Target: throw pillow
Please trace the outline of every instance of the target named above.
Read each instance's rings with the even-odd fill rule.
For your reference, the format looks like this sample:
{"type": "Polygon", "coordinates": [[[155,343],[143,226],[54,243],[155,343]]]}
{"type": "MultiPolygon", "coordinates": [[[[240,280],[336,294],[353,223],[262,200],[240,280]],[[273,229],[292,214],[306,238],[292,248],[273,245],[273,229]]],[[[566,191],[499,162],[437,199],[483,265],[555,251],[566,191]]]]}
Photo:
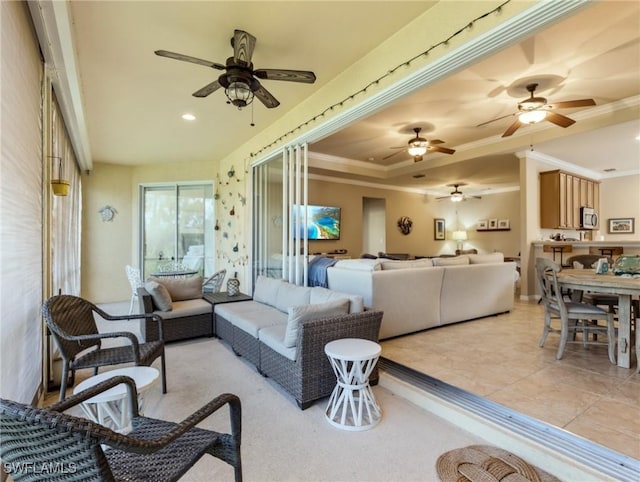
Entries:
{"type": "Polygon", "coordinates": [[[282,280],[259,275],[256,281],[256,285],[254,291],[253,300],[271,306],[275,306],[277,297],[277,293],[280,287],[285,282],[282,280]]]}
{"type": "Polygon", "coordinates": [[[465,255],[466,256],[461,256],[446,258],[437,258],[432,260],[435,267],[436,266],[442,266],[465,265],[469,265],[469,257],[465,255]]]}
{"type": "Polygon", "coordinates": [[[503,253],[499,252],[493,252],[495,253],[481,254],[469,254],[468,256],[470,264],[500,263],[504,262],[504,257],[503,253]]]}
{"type": "Polygon", "coordinates": [[[159,283],[167,289],[171,297],[171,301],[181,301],[202,298],[202,289],[203,279],[199,276],[192,276],[194,277],[182,278],[172,278],[168,277],[164,278],[150,277],[149,280],[159,283]]]}
{"type": "Polygon", "coordinates": [[[146,291],[151,295],[154,305],[161,311],[172,311],[172,299],[166,287],[155,281],[151,280],[146,282],[145,282],[144,286],[146,291]]]}
{"type": "Polygon", "coordinates": [[[333,317],[347,314],[349,309],[349,300],[345,299],[324,303],[293,306],[288,308],[288,320],[285,333],[284,344],[287,347],[295,347],[299,330],[301,322],[333,317]]]}

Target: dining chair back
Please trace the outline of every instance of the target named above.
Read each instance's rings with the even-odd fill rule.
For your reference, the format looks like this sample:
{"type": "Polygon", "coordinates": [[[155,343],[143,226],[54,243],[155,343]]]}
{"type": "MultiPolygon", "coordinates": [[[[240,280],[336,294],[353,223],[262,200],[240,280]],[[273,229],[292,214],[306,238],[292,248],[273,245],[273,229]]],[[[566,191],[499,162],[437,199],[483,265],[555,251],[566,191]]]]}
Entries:
{"type": "Polygon", "coordinates": [[[128,281],[129,281],[132,292],[130,306],[129,314],[133,313],[134,304],[137,298],[137,288],[142,287],[143,283],[141,278],[141,274],[140,270],[127,264],[125,268],[128,281]]]}
{"type": "Polygon", "coordinates": [[[220,292],[224,279],[226,275],[226,269],[223,269],[213,274],[203,282],[203,290],[209,292],[215,293],[220,292]]]}
{"type": "Polygon", "coordinates": [[[118,376],[104,381],[63,401],[46,408],[40,408],[0,398],[0,456],[4,467],[15,481],[54,480],[138,481],[147,480],[175,481],[179,479],[206,453],[232,465],[236,482],[242,481],[240,446],[241,442],[241,406],[239,398],[232,394],[223,394],[215,398],[181,422],[177,423],[140,416],[138,409],[135,383],[130,377],[118,376]],[[132,416],[132,431],[127,434],[118,433],[100,424],[63,412],[122,383],[127,386],[132,416]],[[230,433],[221,433],[196,427],[196,424],[225,406],[229,405],[230,433]]]}
{"type": "Polygon", "coordinates": [[[567,343],[580,343],[584,345],[607,345],[609,360],[615,365],[615,332],[613,314],[591,304],[564,300],[557,275],[561,270],[561,266],[547,258],[537,258],[535,266],[537,278],[541,294],[541,299],[545,309],[545,318],[543,332],[539,342],[540,347],[543,347],[550,332],[561,334],[556,356],[557,360],[562,358],[567,343]],[[606,336],[606,343],[596,337],[590,338],[591,334],[596,335],[602,334],[606,336]],[[560,328],[554,328],[552,324],[553,320],[560,320],[560,328]],[[597,320],[606,320],[606,326],[598,325],[597,320]],[[582,340],[577,342],[576,337],[578,333],[582,333],[582,340]]]}
{"type": "Polygon", "coordinates": [[[82,298],[69,295],[58,295],[50,298],[43,304],[42,311],[48,328],[60,351],[63,364],[59,400],[64,398],[69,378],[72,386],[75,378],[75,371],[79,369],[93,368],[96,375],[99,367],[133,362],[136,366],[150,366],[157,358],[161,358],[161,368],[163,393],[166,393],[165,352],[162,330],[163,318],[153,314],[144,314],[116,316],[109,315],[92,303],[82,298]],[[122,331],[99,333],[94,315],[99,316],[107,321],[126,321],[151,317],[158,325],[159,339],[141,344],[134,333],[122,331]],[[104,340],[117,340],[118,346],[103,347],[104,340]]]}
{"type": "MultiPolygon", "coordinates": [[[[614,313],[614,318],[619,301],[618,296],[612,294],[593,292],[585,292],[581,301],[595,305],[602,306],[606,306],[609,312],[614,313]]],[[[606,258],[610,266],[613,266],[613,261],[610,257],[593,254],[584,254],[582,255],[576,255],[567,259],[567,264],[569,268],[580,269],[595,269],[598,260],[602,258],[606,258]]]]}

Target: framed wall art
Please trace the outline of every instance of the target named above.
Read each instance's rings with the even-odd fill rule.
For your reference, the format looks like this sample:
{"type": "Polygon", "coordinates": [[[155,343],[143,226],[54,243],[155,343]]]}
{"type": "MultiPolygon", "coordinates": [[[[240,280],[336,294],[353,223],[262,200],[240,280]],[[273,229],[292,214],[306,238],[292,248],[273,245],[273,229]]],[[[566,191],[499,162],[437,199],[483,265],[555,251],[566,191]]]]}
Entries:
{"type": "Polygon", "coordinates": [[[445,219],[441,218],[435,218],[434,221],[434,240],[445,240],[445,219]]]}
{"type": "Polygon", "coordinates": [[[503,220],[498,220],[497,228],[500,229],[509,229],[510,227],[510,221],[507,219],[501,219],[503,220]]]}
{"type": "Polygon", "coordinates": [[[486,220],[479,220],[477,224],[477,229],[480,230],[486,230],[488,227],[488,221],[486,220]]]}
{"type": "Polygon", "coordinates": [[[497,229],[498,227],[498,220],[494,218],[495,219],[489,219],[488,223],[488,229],[497,229]]]}
{"type": "Polygon", "coordinates": [[[635,228],[634,224],[635,218],[609,218],[608,221],[608,234],[632,234],[635,232],[635,228]]]}

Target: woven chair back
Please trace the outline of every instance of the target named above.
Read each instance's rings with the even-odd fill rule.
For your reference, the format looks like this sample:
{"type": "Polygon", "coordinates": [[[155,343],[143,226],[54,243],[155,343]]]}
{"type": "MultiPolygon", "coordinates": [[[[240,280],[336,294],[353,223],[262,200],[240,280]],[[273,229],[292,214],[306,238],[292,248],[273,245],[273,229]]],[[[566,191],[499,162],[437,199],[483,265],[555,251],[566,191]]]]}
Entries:
{"type": "Polygon", "coordinates": [[[214,293],[220,292],[224,279],[226,275],[226,268],[217,272],[206,280],[205,280],[203,284],[203,288],[206,287],[209,292],[209,290],[214,293]]]}
{"type": "Polygon", "coordinates": [[[8,400],[0,399],[0,455],[5,469],[9,471],[12,479],[18,482],[22,480],[95,480],[111,481],[115,480],[101,447],[99,438],[91,433],[91,429],[97,425],[87,420],[44,409],[40,409],[8,400]]]}
{"type": "Polygon", "coordinates": [[[141,274],[140,270],[129,265],[126,265],[126,270],[127,278],[130,284],[133,293],[135,293],[138,287],[142,287],[143,283],[141,278],[141,274]]]}
{"type": "Polygon", "coordinates": [[[78,353],[95,346],[100,347],[100,340],[84,341],[70,340],[69,336],[97,334],[98,330],[93,313],[95,306],[91,303],[81,298],[69,295],[59,295],[46,300],[43,306],[43,314],[48,327],[65,359],[73,359],[78,353]]]}

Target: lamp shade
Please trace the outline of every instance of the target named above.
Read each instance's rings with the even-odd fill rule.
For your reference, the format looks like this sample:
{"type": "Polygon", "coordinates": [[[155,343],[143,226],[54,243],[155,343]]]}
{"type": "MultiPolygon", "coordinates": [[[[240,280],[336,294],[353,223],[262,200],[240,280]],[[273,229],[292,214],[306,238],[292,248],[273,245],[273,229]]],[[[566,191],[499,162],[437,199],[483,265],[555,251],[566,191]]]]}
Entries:
{"type": "Polygon", "coordinates": [[[452,239],[458,241],[462,241],[467,240],[467,232],[463,230],[457,230],[459,231],[454,231],[452,234],[452,239]]]}

